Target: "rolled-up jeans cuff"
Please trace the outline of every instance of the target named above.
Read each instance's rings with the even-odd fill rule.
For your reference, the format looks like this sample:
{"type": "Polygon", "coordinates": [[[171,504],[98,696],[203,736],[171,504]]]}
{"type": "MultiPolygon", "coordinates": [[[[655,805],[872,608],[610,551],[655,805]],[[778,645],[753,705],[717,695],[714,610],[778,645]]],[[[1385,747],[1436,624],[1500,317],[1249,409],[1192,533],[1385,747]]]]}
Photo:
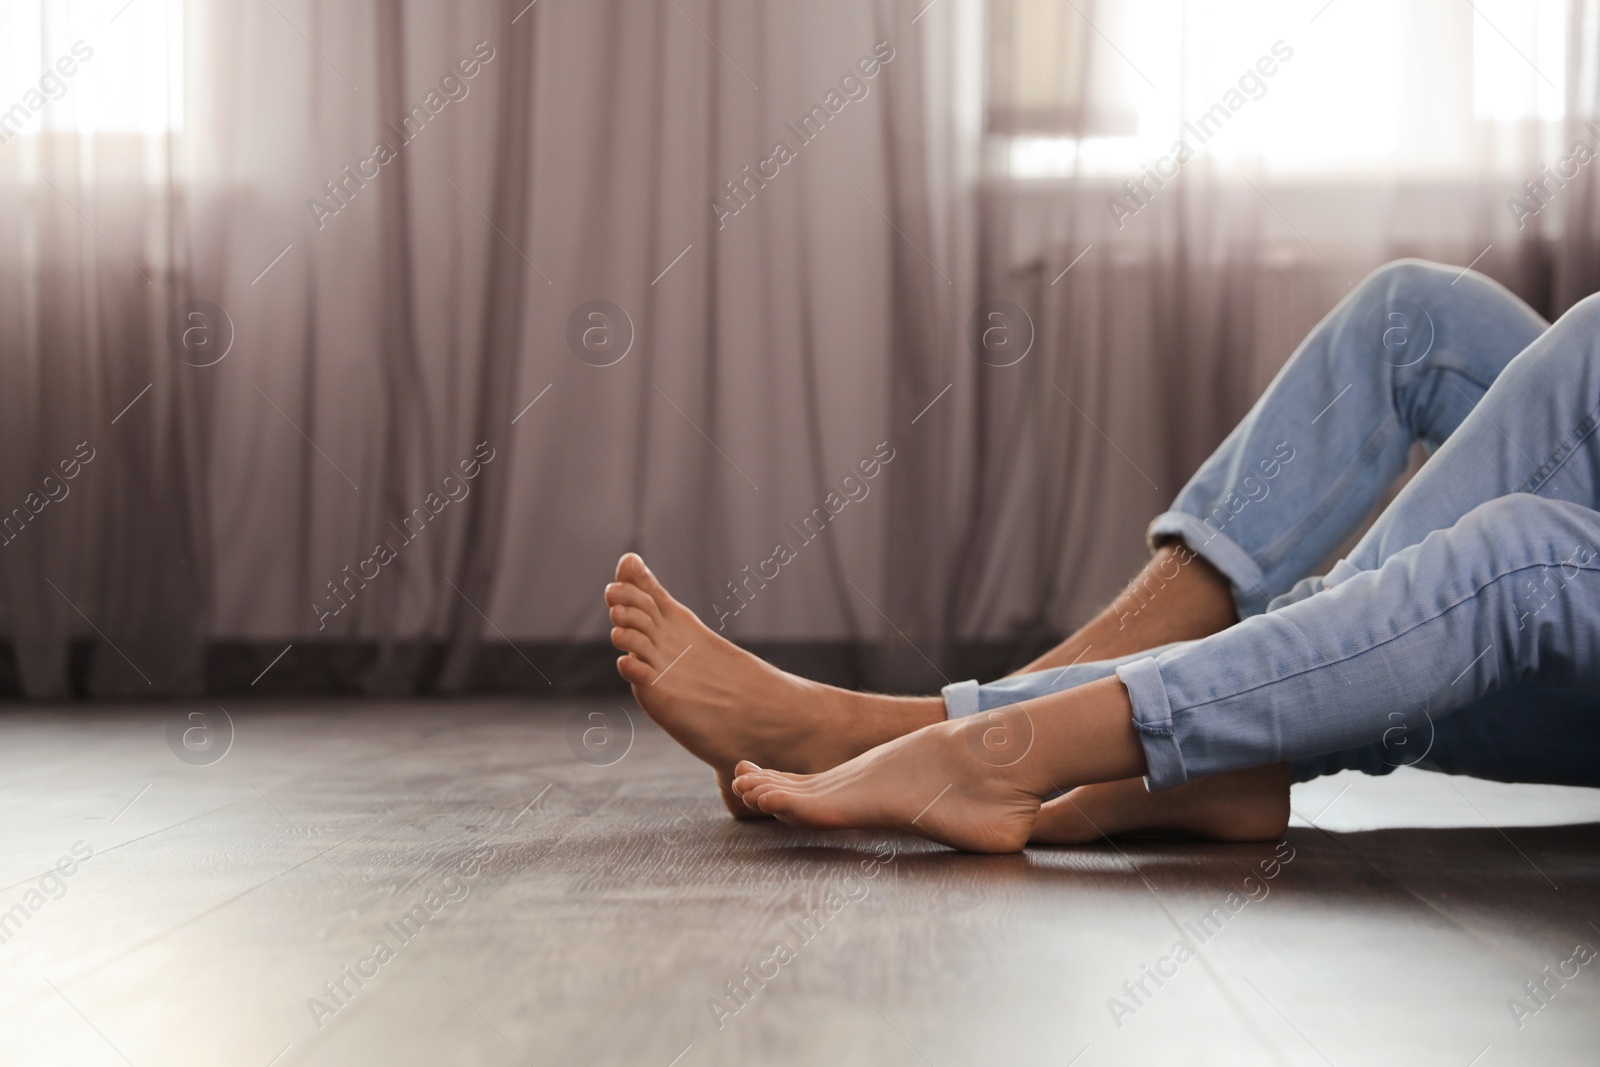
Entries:
{"type": "Polygon", "coordinates": [[[941,690],[945,703],[947,719],[969,716],[980,711],[980,683],[974,679],[949,684],[941,690]]]}
{"type": "Polygon", "coordinates": [[[1144,780],[1147,790],[1154,791],[1181,785],[1188,780],[1183,756],[1174,733],[1170,707],[1156,658],[1148,657],[1118,667],[1115,672],[1127,689],[1133,709],[1133,719],[1146,760],[1147,770],[1144,780]]]}
{"type": "Polygon", "coordinates": [[[1253,558],[1235,542],[1219,531],[1213,530],[1196,516],[1180,511],[1169,511],[1156,517],[1147,528],[1147,540],[1153,548],[1161,539],[1179,537],[1192,551],[1214,567],[1229,581],[1240,619],[1263,613],[1270,599],[1265,587],[1265,575],[1253,558]]]}

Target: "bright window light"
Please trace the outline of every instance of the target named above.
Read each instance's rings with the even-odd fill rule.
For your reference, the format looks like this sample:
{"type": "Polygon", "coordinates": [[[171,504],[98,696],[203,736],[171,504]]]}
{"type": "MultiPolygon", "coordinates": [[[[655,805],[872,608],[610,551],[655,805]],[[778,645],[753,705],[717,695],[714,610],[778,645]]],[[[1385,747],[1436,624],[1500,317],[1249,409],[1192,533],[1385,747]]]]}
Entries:
{"type": "Polygon", "coordinates": [[[1566,3],[1562,0],[1474,0],[1477,16],[1474,21],[1473,60],[1475,114],[1481,119],[1513,122],[1536,118],[1556,122],[1565,115],[1563,88],[1566,76],[1566,3]]]}
{"type": "Polygon", "coordinates": [[[1534,122],[1550,137],[1564,114],[1566,0],[1473,0],[1473,4],[1425,0],[1340,0],[1324,6],[1276,0],[1121,0],[1096,6],[1092,59],[1101,90],[1138,115],[1137,132],[1118,136],[1019,136],[1006,138],[1010,173],[1016,177],[1125,176],[1170,153],[1180,139],[1218,170],[1245,164],[1270,176],[1335,178],[1383,173],[1441,177],[1482,166],[1484,144],[1509,125],[1534,122]]]}
{"type": "Polygon", "coordinates": [[[109,133],[158,135],[183,129],[183,0],[11,0],[0,4],[0,140],[49,132],[84,134],[109,133]]]}

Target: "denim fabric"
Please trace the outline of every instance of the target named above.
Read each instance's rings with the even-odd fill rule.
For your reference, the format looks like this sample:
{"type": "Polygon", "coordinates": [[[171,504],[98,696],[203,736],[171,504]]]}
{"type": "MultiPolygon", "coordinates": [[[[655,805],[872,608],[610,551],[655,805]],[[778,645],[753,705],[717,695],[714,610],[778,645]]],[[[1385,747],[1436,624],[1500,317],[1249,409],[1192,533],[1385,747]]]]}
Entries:
{"type": "Polygon", "coordinates": [[[1128,687],[1153,789],[1220,771],[1291,759],[1296,780],[1348,768],[1381,774],[1402,764],[1505,780],[1600,784],[1600,512],[1600,436],[1600,298],[1586,299],[1549,327],[1509,292],[1483,276],[1413,260],[1388,265],[1365,280],[1313,330],[1244,420],[1149,529],[1152,542],[1178,538],[1228,577],[1242,621],[1223,633],[1122,658],[946,689],[947,711],[956,716],[1055,692],[1115,672],[1128,687]],[[1432,450],[1429,460],[1352,551],[1321,577],[1312,574],[1371,510],[1401,471],[1415,440],[1432,450]]]}

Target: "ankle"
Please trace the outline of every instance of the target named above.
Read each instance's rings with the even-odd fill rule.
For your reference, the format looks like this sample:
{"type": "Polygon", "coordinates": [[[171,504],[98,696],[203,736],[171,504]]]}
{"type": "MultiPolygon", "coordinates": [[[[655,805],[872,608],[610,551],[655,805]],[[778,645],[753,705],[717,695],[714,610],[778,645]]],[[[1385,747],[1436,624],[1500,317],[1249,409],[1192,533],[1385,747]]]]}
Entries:
{"type": "Polygon", "coordinates": [[[1001,710],[1011,720],[1007,726],[1029,740],[1026,755],[1018,759],[1013,769],[1020,775],[1019,781],[1031,792],[1042,797],[1059,790],[1087,784],[1143,777],[1147,770],[1142,743],[1133,722],[1133,709],[1126,689],[1115,675],[1001,710]]]}

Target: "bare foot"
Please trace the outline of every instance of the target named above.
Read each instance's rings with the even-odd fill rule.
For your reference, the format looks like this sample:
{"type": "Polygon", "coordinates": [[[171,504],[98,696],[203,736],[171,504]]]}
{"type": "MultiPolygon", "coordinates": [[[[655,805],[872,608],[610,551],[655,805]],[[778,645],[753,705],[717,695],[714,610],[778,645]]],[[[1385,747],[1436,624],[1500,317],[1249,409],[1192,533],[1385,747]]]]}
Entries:
{"type": "Polygon", "coordinates": [[[724,801],[735,817],[754,818],[763,815],[740,801],[730,787],[734,765],[740,758],[755,758],[764,764],[807,773],[829,769],[890,738],[945,717],[942,698],[905,698],[853,693],[803,679],[776,668],[720,636],[669,594],[638,555],[630,552],[619,560],[615,582],[605,588],[614,645],[625,653],[616,663],[642,708],[679,743],[713,767],[724,801]]]}
{"type": "Polygon", "coordinates": [[[1080,786],[1043,805],[1029,841],[1035,844],[1080,844],[1129,833],[1158,833],[1234,842],[1279,840],[1289,820],[1289,780],[1287,764],[1279,763],[1241,771],[1218,774],[1163,791],[1149,792],[1139,778],[1080,786]]]}
{"type": "Polygon", "coordinates": [[[879,746],[827,772],[808,776],[765,770],[746,760],[738,764],[732,788],[745,802],[790,824],[813,829],[878,828],[917,834],[966,851],[993,853],[1019,852],[1027,842],[1040,809],[1040,791],[1015,765],[999,766],[980,757],[971,743],[969,722],[958,720],[937,723],[879,746]]]}

